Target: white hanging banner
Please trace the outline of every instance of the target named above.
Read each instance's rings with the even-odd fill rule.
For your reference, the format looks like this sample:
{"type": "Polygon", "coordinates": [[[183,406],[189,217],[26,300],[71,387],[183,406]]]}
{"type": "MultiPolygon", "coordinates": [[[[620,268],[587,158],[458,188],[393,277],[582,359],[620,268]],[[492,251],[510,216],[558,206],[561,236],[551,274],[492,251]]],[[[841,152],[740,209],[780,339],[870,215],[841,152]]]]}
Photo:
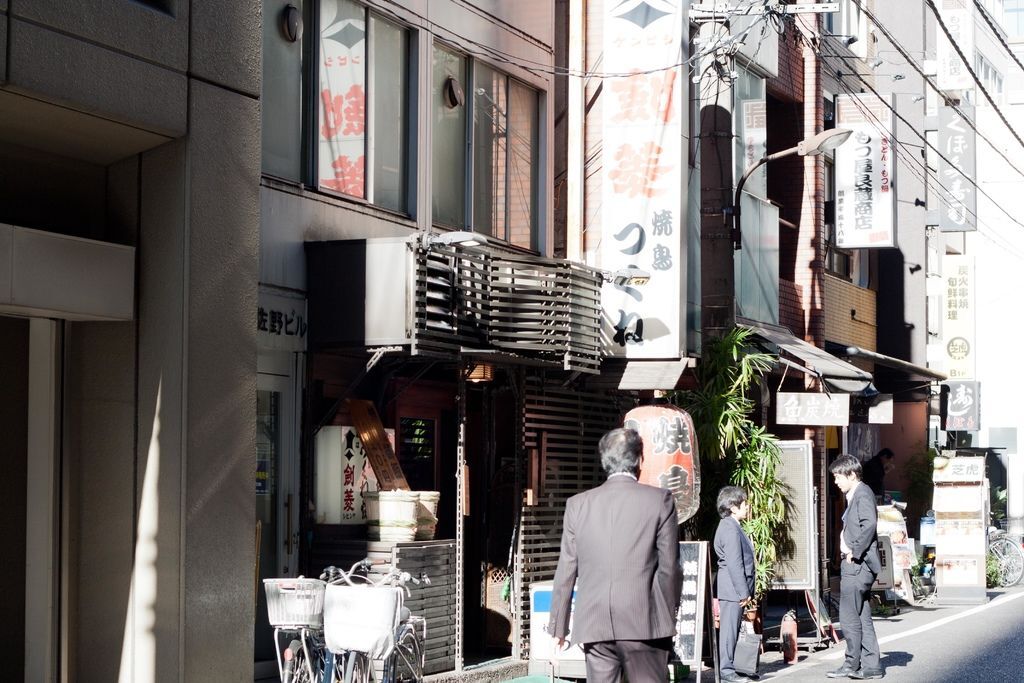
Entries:
{"type": "Polygon", "coordinates": [[[976,354],[975,343],[975,266],[973,257],[964,255],[945,255],[943,259],[944,297],[944,305],[942,325],[943,343],[945,350],[945,371],[950,380],[975,379],[976,354]]]}
{"type": "Polygon", "coordinates": [[[835,213],[837,246],[844,249],[896,247],[895,216],[895,194],[893,190],[892,115],[891,103],[872,94],[846,94],[837,97],[836,113],[837,127],[851,130],[852,134],[835,152],[835,213]]]}
{"type": "Polygon", "coordinates": [[[602,294],[604,348],[606,355],[633,358],[678,358],[685,344],[680,297],[685,256],[682,239],[686,228],[683,200],[686,166],[682,124],[687,81],[682,63],[682,32],[688,25],[682,0],[651,0],[640,3],[605,3],[602,72],[633,75],[605,79],[601,101],[603,128],[601,234],[597,266],[611,273],[632,267],[651,274],[644,287],[625,282],[605,284],[602,294]]]}
{"type": "MultiPolygon", "coordinates": [[[[939,0],[936,4],[939,14],[954,40],[964,54],[972,59],[975,52],[973,5],[972,0],[939,0]]],[[[972,89],[975,85],[966,65],[940,28],[936,29],[936,53],[938,64],[936,79],[938,87],[943,90],[961,90],[972,89]]]]}

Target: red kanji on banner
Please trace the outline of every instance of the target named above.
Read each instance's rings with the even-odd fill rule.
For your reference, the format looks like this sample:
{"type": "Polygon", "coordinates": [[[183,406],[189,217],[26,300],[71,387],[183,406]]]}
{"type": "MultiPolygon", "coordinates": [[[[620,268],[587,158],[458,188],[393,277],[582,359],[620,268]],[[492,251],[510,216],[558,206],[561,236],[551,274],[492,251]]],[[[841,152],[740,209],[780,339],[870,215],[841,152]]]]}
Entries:
{"type": "Polygon", "coordinates": [[[344,95],[333,95],[329,89],[322,90],[321,95],[323,107],[323,119],[321,127],[321,135],[324,140],[332,139],[340,135],[362,135],[365,130],[365,93],[361,85],[352,85],[344,95]]]}
{"type": "Polygon", "coordinates": [[[612,183],[614,191],[619,194],[625,194],[631,198],[641,195],[649,198],[659,196],[665,192],[666,188],[656,187],[661,175],[672,170],[671,165],[659,165],[659,158],[662,151],[661,147],[653,143],[647,142],[638,150],[628,143],[619,147],[615,154],[616,167],[609,172],[608,176],[612,183]]]}
{"type": "Polygon", "coordinates": [[[676,115],[673,93],[677,74],[675,70],[646,74],[637,74],[629,77],[611,80],[610,90],[617,98],[618,112],[611,117],[611,122],[622,122],[633,121],[637,122],[656,121],[667,124],[673,121],[676,115]]]}
{"type": "Polygon", "coordinates": [[[353,196],[364,197],[364,162],[365,158],[362,154],[354,160],[347,156],[338,156],[331,165],[335,173],[334,178],[321,178],[321,186],[353,196]]]}

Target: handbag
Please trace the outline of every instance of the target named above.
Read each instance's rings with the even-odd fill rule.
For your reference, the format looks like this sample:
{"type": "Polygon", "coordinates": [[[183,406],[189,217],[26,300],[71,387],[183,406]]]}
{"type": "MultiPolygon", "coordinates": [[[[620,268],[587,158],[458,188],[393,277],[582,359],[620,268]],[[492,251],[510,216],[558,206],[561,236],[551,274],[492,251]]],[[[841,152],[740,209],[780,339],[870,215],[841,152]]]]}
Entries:
{"type": "Polygon", "coordinates": [[[737,639],[733,660],[734,670],[739,673],[753,675],[757,673],[760,653],[761,635],[742,628],[737,639]]]}

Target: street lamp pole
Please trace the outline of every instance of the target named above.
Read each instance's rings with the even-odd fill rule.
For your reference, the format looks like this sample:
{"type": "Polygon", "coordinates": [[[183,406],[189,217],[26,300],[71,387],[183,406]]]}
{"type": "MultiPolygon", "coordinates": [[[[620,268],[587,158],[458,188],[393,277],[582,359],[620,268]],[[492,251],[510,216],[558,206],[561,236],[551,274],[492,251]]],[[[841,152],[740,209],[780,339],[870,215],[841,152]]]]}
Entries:
{"type": "Polygon", "coordinates": [[[836,128],[818,133],[799,142],[796,146],[770,154],[764,156],[745,170],[737,185],[734,196],[732,215],[732,230],[733,246],[736,251],[742,248],[741,222],[740,223],[742,189],[747,180],[758,168],[767,163],[775,160],[793,155],[806,156],[815,156],[833,150],[847,140],[851,134],[850,130],[836,128]]]}

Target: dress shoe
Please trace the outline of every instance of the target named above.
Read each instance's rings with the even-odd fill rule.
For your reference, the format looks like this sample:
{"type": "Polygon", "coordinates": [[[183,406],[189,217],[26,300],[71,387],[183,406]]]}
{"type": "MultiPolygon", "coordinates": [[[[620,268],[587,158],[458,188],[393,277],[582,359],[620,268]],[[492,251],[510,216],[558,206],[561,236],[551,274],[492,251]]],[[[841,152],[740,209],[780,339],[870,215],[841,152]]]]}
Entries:
{"type": "Polygon", "coordinates": [[[737,673],[733,672],[734,673],[722,674],[720,677],[720,681],[724,681],[726,683],[746,683],[748,679],[737,673]]]}
{"type": "Polygon", "coordinates": [[[835,670],[827,672],[826,676],[829,678],[847,678],[852,676],[852,674],[856,673],[856,670],[844,663],[841,667],[835,670]]]}
{"type": "Polygon", "coordinates": [[[867,679],[879,679],[884,677],[884,671],[880,668],[861,668],[861,669],[849,675],[849,678],[858,680],[867,679]]]}
{"type": "Polygon", "coordinates": [[[747,680],[756,681],[760,680],[760,675],[755,673],[751,674],[740,672],[735,672],[740,676],[747,680]]]}

